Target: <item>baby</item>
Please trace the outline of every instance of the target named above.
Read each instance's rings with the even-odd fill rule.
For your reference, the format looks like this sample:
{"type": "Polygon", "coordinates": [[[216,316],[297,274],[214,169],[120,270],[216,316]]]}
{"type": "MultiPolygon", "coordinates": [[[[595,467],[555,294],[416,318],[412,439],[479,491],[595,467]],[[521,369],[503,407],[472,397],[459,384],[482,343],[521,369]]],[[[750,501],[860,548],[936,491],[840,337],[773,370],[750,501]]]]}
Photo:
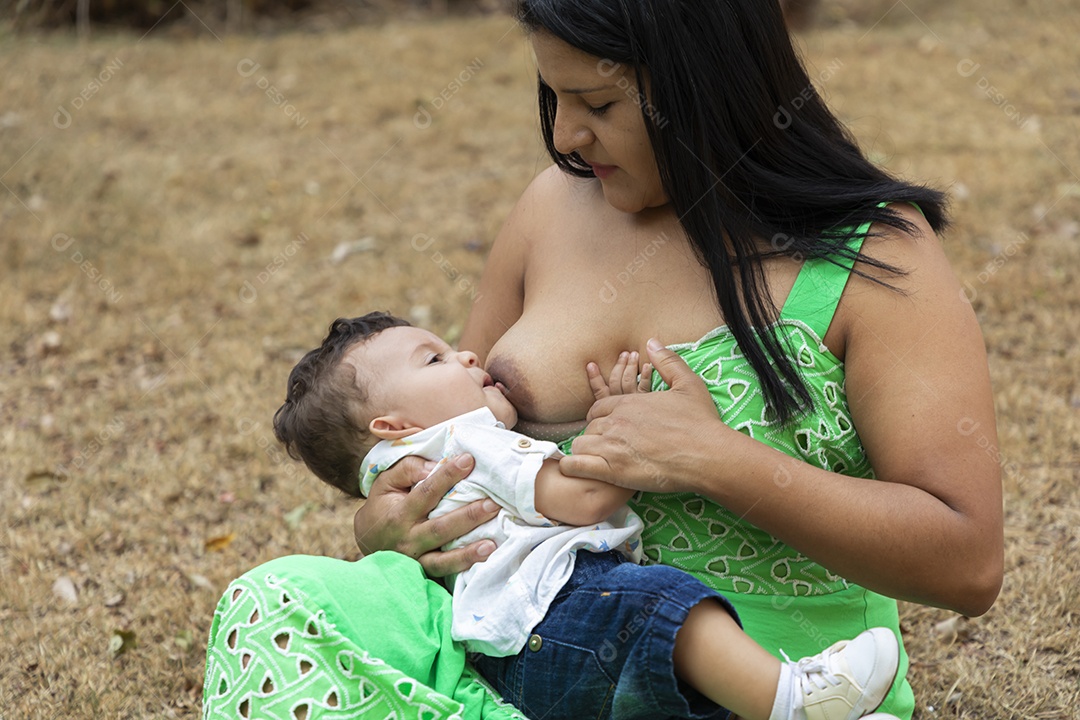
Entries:
{"type": "MultiPolygon", "coordinates": [[[[441,462],[466,451],[475,458],[475,469],[440,501],[431,518],[488,496],[502,508],[497,516],[454,544],[492,537],[498,547],[487,560],[452,578],[452,637],[465,645],[475,666],[506,698],[532,717],[726,717],[723,707],[748,720],[859,718],[878,707],[895,678],[898,662],[897,640],[888,629],[874,628],[798,662],[780,662],[744,633],[731,603],[691,575],[664,565],[640,566],[642,521],[625,504],[634,491],[560,473],[557,446],[512,432],[517,412],[471,352],[455,351],[434,334],[385,313],[371,313],[360,318],[335,320],[321,347],[308,353],[291,372],[286,402],[275,415],[276,436],[320,478],[353,496],[366,496],[383,471],[410,454],[441,462]]],[[[646,363],[638,380],[638,354],[622,353],[606,382],[593,364],[586,370],[595,396],[645,391],[652,371],[646,363]]]]}

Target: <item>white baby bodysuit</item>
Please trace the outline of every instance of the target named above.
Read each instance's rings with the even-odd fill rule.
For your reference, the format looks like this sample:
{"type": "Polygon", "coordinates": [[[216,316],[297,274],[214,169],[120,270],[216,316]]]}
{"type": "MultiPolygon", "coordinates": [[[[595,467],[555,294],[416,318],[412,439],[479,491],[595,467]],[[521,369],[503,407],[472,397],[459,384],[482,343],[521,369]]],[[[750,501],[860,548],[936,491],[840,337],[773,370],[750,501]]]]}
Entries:
{"type": "Polygon", "coordinates": [[[489,409],[483,407],[399,440],[379,442],[365,458],[361,492],[367,496],[377,476],[405,456],[415,455],[441,463],[465,451],[475,457],[475,469],[445,495],[428,517],[434,518],[488,496],[502,507],[497,516],[444,548],[459,547],[482,538],[492,538],[498,547],[488,559],[453,578],[453,639],[464,642],[468,650],[496,657],[516,654],[522,649],[533,627],[542,620],[555,596],[571,575],[577,550],[604,552],[616,549],[633,562],[641,561],[640,535],[643,528],[642,520],[625,506],[604,522],[586,527],[558,525],[541,515],[534,506],[536,475],[545,459],[563,456],[554,443],[536,440],[504,428],[489,409]]]}

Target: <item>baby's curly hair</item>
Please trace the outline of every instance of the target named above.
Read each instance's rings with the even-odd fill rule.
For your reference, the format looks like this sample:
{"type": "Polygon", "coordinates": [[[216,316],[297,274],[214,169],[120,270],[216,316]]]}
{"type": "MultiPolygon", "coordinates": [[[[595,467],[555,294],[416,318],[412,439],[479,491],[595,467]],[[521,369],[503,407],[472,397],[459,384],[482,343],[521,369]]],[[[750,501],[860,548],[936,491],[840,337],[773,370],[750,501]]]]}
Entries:
{"type": "Polygon", "coordinates": [[[352,496],[359,497],[361,463],[373,444],[368,426],[370,411],[366,406],[369,396],[367,389],[351,366],[344,365],[341,360],[350,348],[391,327],[410,326],[409,322],[384,312],[373,312],[358,318],[334,320],[320,347],[307,353],[292,370],[289,376],[285,403],[274,414],[274,433],[292,458],[302,461],[319,478],[352,496]]]}

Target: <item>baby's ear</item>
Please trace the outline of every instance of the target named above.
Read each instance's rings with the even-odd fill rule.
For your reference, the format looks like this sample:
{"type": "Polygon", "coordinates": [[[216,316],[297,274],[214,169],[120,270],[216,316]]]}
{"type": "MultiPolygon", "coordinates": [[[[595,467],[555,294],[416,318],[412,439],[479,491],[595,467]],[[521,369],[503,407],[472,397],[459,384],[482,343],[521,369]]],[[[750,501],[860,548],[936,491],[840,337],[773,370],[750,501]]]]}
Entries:
{"type": "Polygon", "coordinates": [[[416,433],[424,429],[395,416],[390,415],[388,416],[381,416],[374,419],[369,423],[369,430],[372,435],[384,440],[398,440],[416,433]]]}

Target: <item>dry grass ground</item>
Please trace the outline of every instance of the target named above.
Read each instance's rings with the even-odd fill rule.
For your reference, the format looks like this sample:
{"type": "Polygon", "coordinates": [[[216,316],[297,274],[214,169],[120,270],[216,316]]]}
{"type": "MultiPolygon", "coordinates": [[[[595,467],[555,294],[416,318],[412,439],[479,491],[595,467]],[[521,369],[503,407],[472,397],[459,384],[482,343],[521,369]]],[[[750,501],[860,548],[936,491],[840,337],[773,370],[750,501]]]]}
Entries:
{"type": "MultiPolygon", "coordinates": [[[[5,661],[0,668],[0,719],[196,717],[200,698],[205,637],[217,596],[230,579],[264,560],[291,552],[355,558],[350,504],[316,482],[276,450],[269,421],[297,352],[317,342],[333,316],[387,307],[456,337],[492,237],[521,189],[547,163],[537,140],[526,45],[509,18],[425,20],[318,34],[283,33],[274,37],[118,35],[78,43],[70,36],[4,37],[0,43],[0,244],[3,344],[0,365],[0,613],[5,661]],[[339,263],[329,260],[340,243],[365,240],[339,263]]],[[[920,718],[1077,718],[1080,705],[1080,489],[1080,95],[1073,2],[963,0],[940,7],[930,0],[824,3],[820,25],[799,38],[820,86],[876,159],[900,173],[952,188],[956,223],[944,242],[983,324],[995,383],[1000,441],[986,428],[964,429],[1004,466],[1008,567],[997,607],[950,638],[934,629],[950,612],[904,606],[920,718]]]]}

